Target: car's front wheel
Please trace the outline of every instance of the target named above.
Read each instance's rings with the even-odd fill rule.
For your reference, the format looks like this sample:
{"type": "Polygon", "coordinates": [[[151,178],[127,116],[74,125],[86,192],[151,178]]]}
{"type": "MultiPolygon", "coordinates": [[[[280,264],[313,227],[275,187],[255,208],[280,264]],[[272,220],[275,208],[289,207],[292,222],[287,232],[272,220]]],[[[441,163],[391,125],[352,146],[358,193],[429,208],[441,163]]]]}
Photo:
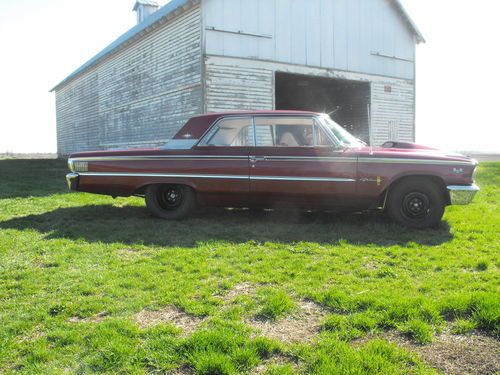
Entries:
{"type": "Polygon", "coordinates": [[[170,220],[183,219],[193,212],[196,206],[196,197],[194,191],[190,187],[182,185],[151,185],[146,190],[145,197],[146,205],[149,211],[154,215],[161,218],[170,220]]]}
{"type": "Polygon", "coordinates": [[[437,227],[440,223],[444,213],[445,207],[445,200],[441,188],[431,180],[413,178],[402,181],[390,189],[387,204],[387,211],[392,218],[399,223],[407,227],[419,229],[433,227],[437,227]]]}

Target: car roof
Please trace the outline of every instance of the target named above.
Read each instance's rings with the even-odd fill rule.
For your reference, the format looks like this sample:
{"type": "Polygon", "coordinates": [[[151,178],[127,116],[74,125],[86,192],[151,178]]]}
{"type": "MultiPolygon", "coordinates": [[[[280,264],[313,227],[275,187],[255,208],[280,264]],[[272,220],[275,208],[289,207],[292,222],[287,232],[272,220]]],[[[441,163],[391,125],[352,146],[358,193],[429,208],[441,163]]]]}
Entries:
{"type": "Polygon", "coordinates": [[[230,115],[274,115],[278,114],[285,115],[318,115],[318,112],[305,111],[295,110],[235,110],[237,111],[216,112],[204,114],[196,116],[192,116],[197,118],[204,117],[220,117],[230,115]]]}
{"type": "Polygon", "coordinates": [[[267,115],[304,116],[318,115],[318,113],[305,111],[281,110],[242,110],[240,111],[234,111],[213,113],[209,113],[191,117],[188,121],[177,133],[173,138],[177,140],[190,138],[197,139],[201,138],[204,133],[217,121],[221,118],[228,116],[244,116],[267,115]]]}

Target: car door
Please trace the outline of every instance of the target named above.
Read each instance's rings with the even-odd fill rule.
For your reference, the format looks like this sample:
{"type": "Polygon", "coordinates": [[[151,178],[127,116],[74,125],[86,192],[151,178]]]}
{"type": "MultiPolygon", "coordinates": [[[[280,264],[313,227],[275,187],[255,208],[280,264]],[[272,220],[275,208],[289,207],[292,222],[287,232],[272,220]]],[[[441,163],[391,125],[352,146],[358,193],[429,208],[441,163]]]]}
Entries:
{"type": "Polygon", "coordinates": [[[352,207],[355,200],[357,157],[354,153],[336,148],[328,133],[313,116],[290,116],[279,115],[275,116],[254,116],[256,146],[250,152],[250,191],[253,201],[264,206],[271,207],[282,202],[291,204],[305,208],[323,208],[352,207]]]}
{"type": "Polygon", "coordinates": [[[197,181],[197,191],[205,204],[214,205],[219,205],[246,206],[249,190],[249,156],[250,146],[254,146],[253,137],[253,123],[251,117],[228,116],[221,119],[211,128],[194,149],[196,156],[195,170],[200,177],[197,181]]]}

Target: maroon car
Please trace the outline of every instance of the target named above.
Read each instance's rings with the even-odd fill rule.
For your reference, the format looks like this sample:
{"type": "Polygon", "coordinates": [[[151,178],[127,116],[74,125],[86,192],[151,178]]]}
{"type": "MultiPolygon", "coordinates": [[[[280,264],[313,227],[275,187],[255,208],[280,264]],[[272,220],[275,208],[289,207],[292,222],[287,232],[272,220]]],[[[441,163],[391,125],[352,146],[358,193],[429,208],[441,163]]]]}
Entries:
{"type": "Polygon", "coordinates": [[[253,111],[202,115],[189,120],[173,139],[161,148],[138,150],[85,152],[71,155],[68,164],[72,172],[66,177],[71,190],[114,196],[140,196],[145,198],[148,209],[156,216],[167,219],[178,219],[186,216],[197,206],[271,208],[289,205],[302,209],[355,211],[386,210],[398,223],[415,228],[435,226],[440,222],[446,206],[452,204],[469,204],[479,189],[474,183],[473,175],[478,163],[467,157],[409,143],[389,142],[382,147],[371,147],[358,140],[324,114],[292,111],[253,111]]]}

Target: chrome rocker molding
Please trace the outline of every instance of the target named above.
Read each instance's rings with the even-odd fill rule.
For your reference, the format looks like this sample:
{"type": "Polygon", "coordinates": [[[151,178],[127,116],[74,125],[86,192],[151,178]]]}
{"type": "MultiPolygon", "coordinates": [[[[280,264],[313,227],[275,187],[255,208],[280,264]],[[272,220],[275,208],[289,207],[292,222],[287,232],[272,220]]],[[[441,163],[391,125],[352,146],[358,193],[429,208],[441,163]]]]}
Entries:
{"type": "Polygon", "coordinates": [[[102,173],[84,172],[86,173],[75,174],[78,176],[103,177],[142,177],[165,178],[192,178],[215,179],[224,179],[247,180],[274,181],[301,181],[308,182],[306,181],[325,182],[355,182],[355,179],[341,178],[315,177],[299,177],[277,176],[259,176],[237,175],[221,175],[199,174],[173,174],[151,173],[110,173],[106,172],[102,173]]]}
{"type": "Polygon", "coordinates": [[[477,185],[473,184],[474,185],[459,186],[461,185],[453,185],[447,186],[450,196],[450,200],[452,205],[465,205],[470,204],[473,200],[475,196],[480,189],[477,185]]]}

